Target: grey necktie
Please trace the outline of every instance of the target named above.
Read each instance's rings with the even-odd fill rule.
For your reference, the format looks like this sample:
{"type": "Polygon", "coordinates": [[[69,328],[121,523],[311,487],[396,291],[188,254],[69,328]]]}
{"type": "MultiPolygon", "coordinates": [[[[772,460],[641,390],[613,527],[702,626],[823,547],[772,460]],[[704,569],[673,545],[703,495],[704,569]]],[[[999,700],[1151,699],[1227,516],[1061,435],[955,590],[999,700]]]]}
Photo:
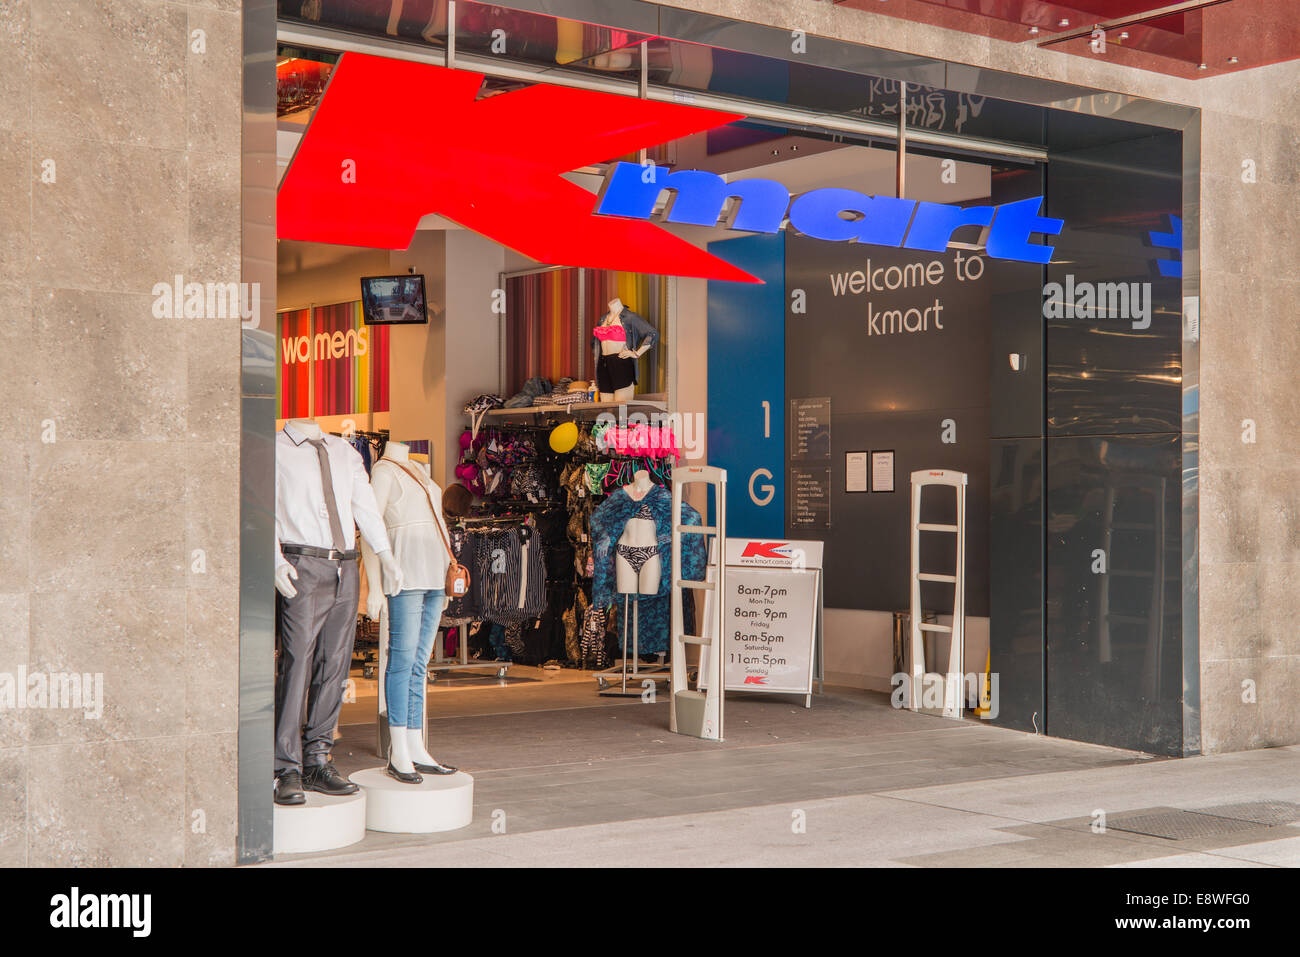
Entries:
{"type": "Polygon", "coordinates": [[[317,439],[308,441],[316,448],[320,470],[325,502],[327,508],[333,542],[333,548],[338,551],[346,551],[347,547],[334,493],[331,469],[324,439],[317,439]]]}

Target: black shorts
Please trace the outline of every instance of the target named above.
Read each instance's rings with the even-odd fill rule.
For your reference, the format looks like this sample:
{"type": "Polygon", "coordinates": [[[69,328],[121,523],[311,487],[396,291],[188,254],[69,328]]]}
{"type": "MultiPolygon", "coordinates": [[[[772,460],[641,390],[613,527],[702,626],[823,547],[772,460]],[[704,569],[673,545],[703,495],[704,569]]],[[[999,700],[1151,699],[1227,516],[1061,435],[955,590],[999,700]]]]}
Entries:
{"type": "Polygon", "coordinates": [[[596,374],[597,390],[602,393],[611,393],[635,384],[636,360],[622,357],[617,354],[601,355],[597,361],[596,374]]]}

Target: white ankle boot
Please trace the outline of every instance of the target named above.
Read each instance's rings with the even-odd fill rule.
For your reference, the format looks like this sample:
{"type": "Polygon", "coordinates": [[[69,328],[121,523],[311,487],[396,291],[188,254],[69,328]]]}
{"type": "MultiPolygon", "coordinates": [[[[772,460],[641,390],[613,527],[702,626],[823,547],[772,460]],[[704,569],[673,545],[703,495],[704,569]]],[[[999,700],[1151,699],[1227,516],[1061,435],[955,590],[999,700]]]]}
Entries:
{"type": "Polygon", "coordinates": [[[403,727],[390,725],[389,730],[390,741],[389,764],[396,772],[407,775],[414,774],[415,770],[408,746],[409,739],[408,734],[409,729],[403,727]]]}
{"type": "Polygon", "coordinates": [[[407,728],[406,732],[408,747],[408,753],[414,763],[427,767],[436,767],[445,769],[445,773],[453,773],[455,769],[442,764],[435,758],[430,755],[424,744],[422,729],[418,728],[407,728]]]}

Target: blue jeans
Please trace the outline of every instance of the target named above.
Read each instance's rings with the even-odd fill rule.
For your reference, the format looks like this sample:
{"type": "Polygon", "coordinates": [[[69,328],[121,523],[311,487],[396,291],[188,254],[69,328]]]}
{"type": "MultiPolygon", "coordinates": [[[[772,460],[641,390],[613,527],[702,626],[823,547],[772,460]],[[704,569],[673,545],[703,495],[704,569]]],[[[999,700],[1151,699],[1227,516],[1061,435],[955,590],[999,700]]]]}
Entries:
{"type": "Polygon", "coordinates": [[[385,691],[388,723],[393,727],[421,728],[423,724],[423,709],[426,674],[445,600],[445,593],[442,589],[426,590],[402,590],[388,599],[389,623],[389,638],[385,676],[385,691]]]}

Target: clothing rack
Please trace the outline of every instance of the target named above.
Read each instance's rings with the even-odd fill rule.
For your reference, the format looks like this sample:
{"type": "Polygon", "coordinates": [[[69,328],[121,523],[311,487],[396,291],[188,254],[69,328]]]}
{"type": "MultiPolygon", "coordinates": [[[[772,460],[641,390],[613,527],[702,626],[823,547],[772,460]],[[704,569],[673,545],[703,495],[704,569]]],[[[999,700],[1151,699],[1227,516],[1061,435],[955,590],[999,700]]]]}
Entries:
{"type": "MultiPolygon", "coordinates": [[[[532,489],[537,480],[555,496],[537,501],[520,496],[500,497],[486,496],[473,507],[473,514],[457,520],[464,529],[510,528],[536,517],[539,524],[547,521],[545,513],[579,507],[571,501],[572,487],[557,482],[570,466],[608,465],[610,475],[622,474],[617,486],[604,483],[590,496],[588,509],[631,480],[634,470],[646,469],[655,485],[671,490],[675,456],[654,446],[639,454],[596,446],[589,433],[602,415],[616,426],[627,425],[625,416],[640,415],[654,424],[656,416],[666,415],[668,408],[661,395],[629,402],[604,402],[498,408],[471,417],[477,443],[497,441],[496,452],[489,450],[486,460],[480,456],[478,443],[471,454],[459,453],[461,464],[478,464],[482,478],[495,484],[495,492],[509,494],[513,470],[533,462],[541,470],[518,490],[532,489]],[[558,424],[574,422],[583,434],[575,448],[561,453],[551,448],[547,438],[558,424]],[[502,469],[496,476],[482,474],[485,469],[502,469]],[[533,448],[519,457],[520,445],[533,448]]],[[[630,678],[637,683],[647,677],[666,682],[670,676],[664,652],[658,652],[658,662],[641,662],[637,653],[640,635],[626,633],[632,623],[627,620],[629,609],[614,606],[612,613],[621,620],[626,640],[621,653],[613,651],[615,666],[596,672],[599,693],[626,687],[630,678]]],[[[548,569],[548,590],[554,582],[564,582],[572,592],[590,594],[590,581],[570,564],[548,569]]],[[[577,560],[582,558],[582,549],[592,547],[585,536],[580,544],[575,536],[567,538],[577,560]]],[[[557,621],[567,608],[548,607],[548,612],[557,621]]]]}
{"type": "Polygon", "coordinates": [[[454,520],[453,524],[479,527],[493,525],[526,524],[531,515],[520,515],[504,514],[502,515],[478,515],[461,517],[454,520]]]}
{"type": "Polygon", "coordinates": [[[439,627],[434,645],[433,656],[426,669],[427,683],[434,684],[437,672],[478,671],[494,672],[497,679],[505,679],[512,662],[500,660],[481,660],[471,661],[468,656],[468,625],[453,626],[459,629],[457,655],[451,659],[445,658],[445,642],[449,628],[439,627]]]}
{"type": "Polygon", "coordinates": [[[357,437],[369,438],[375,440],[387,442],[390,438],[390,431],[386,429],[377,431],[353,429],[350,434],[345,434],[341,432],[330,432],[331,435],[342,438],[357,437]]]}

